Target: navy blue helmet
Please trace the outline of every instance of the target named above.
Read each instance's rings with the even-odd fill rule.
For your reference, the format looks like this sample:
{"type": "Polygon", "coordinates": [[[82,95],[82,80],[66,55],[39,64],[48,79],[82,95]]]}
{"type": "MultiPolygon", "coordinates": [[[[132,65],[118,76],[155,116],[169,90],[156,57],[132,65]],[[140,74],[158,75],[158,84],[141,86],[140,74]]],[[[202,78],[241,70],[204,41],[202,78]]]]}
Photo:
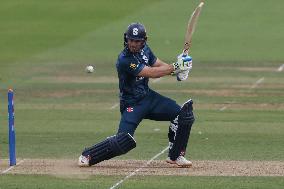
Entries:
{"type": "Polygon", "coordinates": [[[143,25],[139,23],[133,23],[129,25],[125,33],[124,34],[124,46],[127,46],[127,41],[128,39],[137,40],[141,40],[145,42],[147,41],[146,29],[145,29],[144,25],[143,25]]]}

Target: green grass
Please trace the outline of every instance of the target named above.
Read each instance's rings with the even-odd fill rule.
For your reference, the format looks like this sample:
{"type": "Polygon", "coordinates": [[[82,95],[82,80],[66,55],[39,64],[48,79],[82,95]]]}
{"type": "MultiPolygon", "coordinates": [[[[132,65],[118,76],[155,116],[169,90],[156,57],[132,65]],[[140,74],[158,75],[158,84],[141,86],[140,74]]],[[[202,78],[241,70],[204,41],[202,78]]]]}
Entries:
{"type": "Polygon", "coordinates": [[[59,189],[72,188],[76,189],[79,188],[85,189],[94,188],[108,188],[120,178],[116,177],[102,177],[104,176],[95,177],[87,179],[65,178],[58,178],[50,176],[28,175],[29,176],[21,175],[1,175],[0,180],[1,182],[0,189],[19,189],[17,188],[26,189],[42,189],[55,188],[59,189]],[[22,184],[25,183],[24,185],[22,184]]]}
{"type": "MultiPolygon", "coordinates": [[[[76,159],[83,148],[99,141],[116,132],[120,117],[118,109],[110,109],[118,100],[118,83],[114,64],[122,45],[123,32],[129,23],[137,21],[145,23],[147,29],[151,48],[159,58],[171,63],[181,50],[187,21],[198,1],[182,1],[178,3],[169,0],[141,1],[67,1],[42,1],[28,0],[24,2],[18,1],[2,1],[0,9],[0,159],[7,158],[8,153],[6,89],[13,86],[15,94],[17,153],[18,158],[61,158],[76,159]],[[85,74],[84,69],[87,64],[94,64],[96,69],[94,74],[85,74]]],[[[283,31],[284,27],[282,20],[284,14],[281,8],[283,2],[279,0],[269,1],[248,0],[243,2],[230,0],[224,1],[219,0],[206,2],[194,35],[192,53],[194,64],[188,81],[177,83],[174,78],[168,77],[157,83],[150,83],[151,87],[164,95],[174,99],[180,104],[189,98],[194,99],[196,121],[192,130],[187,156],[194,160],[274,160],[283,161],[284,127],[283,109],[284,72],[277,72],[277,68],[283,64],[284,56],[282,52],[283,31]],[[257,87],[251,88],[260,78],[265,78],[257,87]],[[226,105],[227,109],[220,111],[226,105]]],[[[155,188],[279,188],[284,182],[278,177],[173,177],[161,176],[143,177],[133,177],[124,183],[122,188],[144,188],[148,186],[155,188]]],[[[122,177],[109,177],[96,176],[86,179],[57,178],[49,176],[21,175],[0,175],[0,188],[100,188],[108,188],[122,177]]],[[[136,149],[117,159],[149,159],[167,146],[168,122],[156,122],[144,120],[134,134],[138,144],[136,149]]],[[[167,158],[165,153],[160,159],[167,158]]]]}
{"type": "Polygon", "coordinates": [[[0,50],[1,54],[0,63],[4,62],[8,63],[16,61],[22,61],[32,55],[40,53],[49,49],[64,45],[91,31],[93,31],[119,20],[133,13],[138,5],[142,8],[146,6],[151,1],[135,2],[130,2],[126,0],[120,1],[92,1],[88,0],[83,2],[63,0],[59,2],[54,0],[50,1],[44,1],[30,0],[23,2],[17,1],[3,2],[0,9],[1,27],[1,46],[0,50]],[[127,4],[127,6],[119,6],[122,4],[127,4]]]}
{"type": "MultiPolygon", "coordinates": [[[[201,189],[207,188],[218,189],[233,189],[237,188],[248,189],[265,189],[269,188],[274,189],[278,189],[282,187],[284,183],[282,177],[212,177],[205,177],[163,176],[164,177],[158,176],[154,177],[144,176],[134,177],[130,179],[125,181],[121,186],[121,188],[128,189],[140,189],[144,188],[155,189],[163,188],[167,189],[174,188],[180,189],[184,188],[201,189]]],[[[105,177],[99,176],[95,177],[91,177],[87,179],[77,179],[59,178],[48,176],[36,176],[10,175],[5,175],[0,177],[1,184],[0,189],[14,189],[18,188],[25,189],[42,189],[57,188],[59,189],[64,188],[75,189],[79,188],[83,189],[96,188],[96,189],[109,188],[122,178],[116,177],[105,177]],[[26,185],[22,185],[23,182],[26,182],[26,185]]]]}

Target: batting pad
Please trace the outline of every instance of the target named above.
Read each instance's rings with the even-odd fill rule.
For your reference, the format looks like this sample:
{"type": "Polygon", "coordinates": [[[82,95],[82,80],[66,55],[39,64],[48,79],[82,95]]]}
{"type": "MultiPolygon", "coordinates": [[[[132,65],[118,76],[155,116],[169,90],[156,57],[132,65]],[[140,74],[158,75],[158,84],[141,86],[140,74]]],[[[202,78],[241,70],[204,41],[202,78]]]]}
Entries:
{"type": "Polygon", "coordinates": [[[103,141],[91,147],[84,150],[82,154],[82,155],[90,158],[89,160],[89,164],[90,166],[98,163],[102,161],[110,159],[116,156],[118,156],[126,153],[132,149],[136,147],[136,142],[132,136],[128,133],[118,133],[118,134],[107,138],[103,141]]]}
{"type": "MultiPolygon", "coordinates": [[[[169,151],[169,156],[171,160],[176,160],[178,156],[186,154],[185,153],[188,141],[190,134],[191,128],[195,120],[193,112],[193,101],[190,99],[183,105],[179,113],[176,128],[175,135],[174,139],[172,143],[173,143],[169,151]]],[[[168,134],[172,133],[171,128],[168,134]]],[[[171,123],[175,125],[175,122],[171,123]]],[[[169,135],[169,139],[171,138],[170,135],[169,135]]]]}

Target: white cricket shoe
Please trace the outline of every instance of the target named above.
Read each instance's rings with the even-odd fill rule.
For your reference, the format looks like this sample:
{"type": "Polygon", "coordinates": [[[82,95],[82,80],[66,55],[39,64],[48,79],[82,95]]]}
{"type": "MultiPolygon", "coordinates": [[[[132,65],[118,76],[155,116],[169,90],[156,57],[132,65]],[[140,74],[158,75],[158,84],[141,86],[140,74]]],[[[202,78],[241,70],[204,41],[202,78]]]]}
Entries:
{"type": "Polygon", "coordinates": [[[174,164],[178,166],[179,167],[190,167],[192,166],[192,162],[188,160],[183,156],[179,156],[175,161],[171,160],[169,156],[166,161],[166,162],[170,164],[174,164]]]}
{"type": "Polygon", "coordinates": [[[90,166],[89,163],[89,157],[87,157],[82,155],[79,157],[78,164],[80,167],[89,167],[90,166]]]}

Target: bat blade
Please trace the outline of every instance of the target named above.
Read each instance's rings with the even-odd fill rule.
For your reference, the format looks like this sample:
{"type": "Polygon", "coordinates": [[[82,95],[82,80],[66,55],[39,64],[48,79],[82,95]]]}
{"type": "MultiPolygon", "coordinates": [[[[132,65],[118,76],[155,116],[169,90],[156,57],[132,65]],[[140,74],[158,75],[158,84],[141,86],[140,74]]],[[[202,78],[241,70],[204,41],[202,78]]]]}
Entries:
{"type": "Polygon", "coordinates": [[[195,30],[196,25],[201,11],[204,4],[204,2],[201,2],[196,8],[193,12],[189,20],[187,29],[185,37],[185,41],[184,45],[183,52],[184,55],[188,54],[191,47],[192,36],[195,30]]]}

